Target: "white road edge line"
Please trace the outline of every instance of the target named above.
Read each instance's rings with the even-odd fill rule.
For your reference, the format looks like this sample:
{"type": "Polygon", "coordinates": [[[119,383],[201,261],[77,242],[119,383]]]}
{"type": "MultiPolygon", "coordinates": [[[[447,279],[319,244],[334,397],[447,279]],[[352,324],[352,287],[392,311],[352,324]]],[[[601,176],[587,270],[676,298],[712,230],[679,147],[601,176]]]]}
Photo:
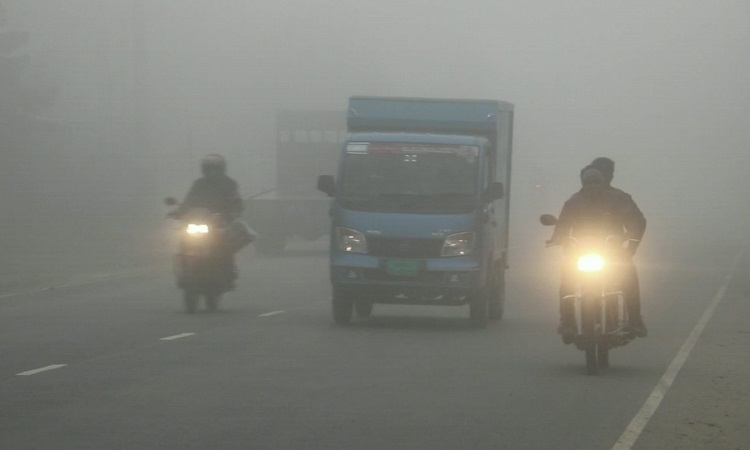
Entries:
{"type": "Polygon", "coordinates": [[[23,372],[16,374],[18,376],[28,376],[36,374],[47,371],[58,369],[67,366],[67,364],[53,364],[55,365],[51,365],[36,369],[23,372]]]}
{"type": "Polygon", "coordinates": [[[160,340],[167,341],[174,340],[191,336],[195,335],[195,333],[182,333],[180,334],[166,337],[160,338],[160,340]]]}
{"type": "Polygon", "coordinates": [[[269,317],[275,315],[281,314],[285,312],[280,310],[279,311],[275,311],[259,314],[259,317],[269,317]]]}
{"type": "Polygon", "coordinates": [[[728,274],[709,305],[674,358],[650,395],[642,407],[619,438],[611,450],[630,450],[635,443],[657,409],[686,361],[699,338],[714,313],[716,308],[723,298],[742,258],[745,249],[743,246],[738,253],[728,274]]]}

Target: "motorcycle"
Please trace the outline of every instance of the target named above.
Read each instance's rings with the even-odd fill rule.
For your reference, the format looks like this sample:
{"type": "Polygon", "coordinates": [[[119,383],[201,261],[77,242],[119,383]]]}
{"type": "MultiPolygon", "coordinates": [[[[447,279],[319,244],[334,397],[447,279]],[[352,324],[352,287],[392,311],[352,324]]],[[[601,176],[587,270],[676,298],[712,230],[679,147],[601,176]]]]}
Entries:
{"type": "MultiPolygon", "coordinates": [[[[622,240],[613,236],[569,236],[568,249],[574,265],[574,292],[562,298],[562,302],[573,302],[576,334],[571,338],[577,349],[585,352],[586,369],[588,374],[595,375],[602,369],[609,366],[609,351],[614,348],[628,344],[635,336],[629,323],[625,298],[621,288],[622,280],[621,260],[623,253],[622,240]]],[[[553,226],[557,224],[557,217],[546,214],[540,217],[541,223],[546,226],[553,226]]],[[[548,241],[547,247],[557,245],[548,241]]]]}
{"type": "MultiPolygon", "coordinates": [[[[215,312],[224,293],[233,289],[233,276],[231,264],[231,251],[227,246],[227,223],[221,215],[212,213],[205,208],[193,208],[179,216],[171,216],[182,223],[177,253],[174,257],[174,267],[177,285],[183,292],[184,309],[188,313],[196,313],[201,296],[205,301],[205,307],[210,312],[215,312]]],[[[176,205],[177,201],[172,198],[166,198],[165,203],[170,206],[176,205]]]]}

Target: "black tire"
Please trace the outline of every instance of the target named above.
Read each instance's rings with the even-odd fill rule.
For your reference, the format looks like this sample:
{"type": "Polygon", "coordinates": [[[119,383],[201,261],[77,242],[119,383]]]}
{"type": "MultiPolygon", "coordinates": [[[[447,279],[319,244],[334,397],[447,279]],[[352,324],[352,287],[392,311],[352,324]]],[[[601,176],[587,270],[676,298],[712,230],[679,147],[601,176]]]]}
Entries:
{"type": "Polygon", "coordinates": [[[599,368],[597,358],[597,345],[592,342],[591,343],[587,343],[585,351],[586,365],[586,371],[588,375],[597,375],[599,368]]]}
{"type": "Polygon", "coordinates": [[[370,317],[373,309],[373,303],[369,301],[361,300],[354,302],[354,311],[358,317],[365,318],[370,317]]]}
{"type": "MultiPolygon", "coordinates": [[[[498,320],[502,319],[504,314],[505,294],[505,270],[501,268],[499,274],[495,269],[495,277],[492,283],[491,296],[489,303],[489,308],[488,315],[490,320],[498,320]]],[[[498,264],[504,264],[501,260],[498,264]]]]}
{"type": "Polygon", "coordinates": [[[597,344],[597,356],[598,368],[603,369],[609,367],[609,348],[601,344],[597,344]]]}
{"type": "Polygon", "coordinates": [[[605,298],[606,318],[606,323],[605,332],[610,333],[618,327],[619,323],[619,309],[618,300],[617,296],[609,296],[605,298]]]}
{"type": "Polygon", "coordinates": [[[596,305],[598,304],[593,298],[584,298],[582,307],[581,330],[585,340],[585,345],[584,349],[586,364],[586,371],[588,375],[597,375],[599,370],[598,357],[598,339],[596,327],[598,311],[596,305]]]}
{"type": "Polygon", "coordinates": [[[351,297],[342,289],[334,287],[332,298],[332,306],[333,318],[335,322],[340,325],[345,325],[351,322],[354,307],[354,303],[351,297]]]}
{"type": "Polygon", "coordinates": [[[192,314],[196,312],[199,300],[199,294],[195,293],[196,292],[186,290],[183,294],[183,302],[184,308],[186,313],[192,314]]]}
{"type": "Polygon", "coordinates": [[[470,320],[473,327],[481,329],[487,327],[489,320],[489,309],[488,294],[486,289],[483,289],[471,296],[469,303],[470,320]]]}
{"type": "Polygon", "coordinates": [[[222,295],[220,294],[205,294],[205,303],[207,311],[212,312],[216,312],[218,309],[218,304],[221,299],[222,295]]]}

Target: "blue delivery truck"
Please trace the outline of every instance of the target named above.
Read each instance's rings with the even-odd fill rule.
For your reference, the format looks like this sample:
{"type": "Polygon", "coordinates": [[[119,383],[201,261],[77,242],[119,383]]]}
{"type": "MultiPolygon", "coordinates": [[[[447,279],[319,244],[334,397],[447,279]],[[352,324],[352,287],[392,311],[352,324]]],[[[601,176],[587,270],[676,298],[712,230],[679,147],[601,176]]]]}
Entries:
{"type": "Polygon", "coordinates": [[[320,175],[317,188],[331,197],[330,275],[334,321],[340,324],[350,323],[353,315],[368,317],[376,304],[445,305],[468,305],[470,321],[477,327],[485,327],[489,320],[502,318],[505,299],[505,272],[508,266],[509,209],[514,105],[502,101],[372,97],[351,97],[349,101],[347,115],[347,136],[338,165],[337,175],[320,175]]]}

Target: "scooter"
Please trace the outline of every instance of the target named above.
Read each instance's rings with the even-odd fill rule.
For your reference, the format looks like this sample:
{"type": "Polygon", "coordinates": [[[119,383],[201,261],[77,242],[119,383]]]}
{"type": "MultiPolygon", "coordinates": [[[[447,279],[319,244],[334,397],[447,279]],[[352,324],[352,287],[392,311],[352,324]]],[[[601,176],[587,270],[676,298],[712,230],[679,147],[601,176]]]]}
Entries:
{"type": "MultiPolygon", "coordinates": [[[[219,214],[215,214],[204,208],[193,208],[175,219],[182,223],[177,253],[174,257],[174,268],[177,285],[183,292],[184,309],[188,313],[196,313],[201,296],[205,301],[205,307],[210,312],[215,312],[224,293],[233,289],[233,274],[229,273],[230,266],[231,250],[226,248],[227,242],[225,236],[227,223],[219,214]]],[[[176,205],[177,201],[172,197],[165,199],[165,203],[170,206],[176,205]]]]}
{"type": "MultiPolygon", "coordinates": [[[[569,249],[575,268],[575,289],[573,293],[564,297],[561,301],[574,303],[576,334],[571,338],[577,349],[585,352],[586,370],[589,375],[597,375],[601,369],[609,367],[609,351],[614,348],[628,344],[635,336],[629,323],[627,309],[623,292],[621,288],[622,274],[619,263],[622,253],[622,242],[613,236],[569,236],[569,249]]],[[[545,214],[540,217],[541,223],[546,226],[554,226],[558,222],[554,215],[545,214]]],[[[547,242],[548,247],[556,244],[547,242]]]]}

